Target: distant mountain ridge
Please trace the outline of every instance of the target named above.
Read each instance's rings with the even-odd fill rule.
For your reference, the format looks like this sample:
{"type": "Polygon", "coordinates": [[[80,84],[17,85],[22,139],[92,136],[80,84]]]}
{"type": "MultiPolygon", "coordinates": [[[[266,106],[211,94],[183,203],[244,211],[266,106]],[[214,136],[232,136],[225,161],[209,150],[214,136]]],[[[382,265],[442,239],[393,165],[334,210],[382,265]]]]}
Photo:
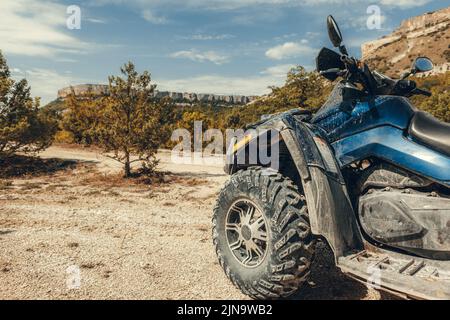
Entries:
{"type": "Polygon", "coordinates": [[[362,59],[374,68],[391,75],[398,75],[410,68],[414,59],[420,56],[426,56],[432,59],[436,66],[432,73],[442,73],[450,71],[450,7],[436,11],[427,13],[416,17],[410,18],[402,22],[400,26],[390,34],[379,39],[365,43],[361,46],[362,54],[362,59]]]}
{"type": "MultiPolygon", "coordinates": [[[[235,105],[245,105],[257,99],[257,96],[231,95],[202,94],[185,92],[185,93],[166,91],[159,91],[155,90],[154,98],[161,98],[168,97],[178,103],[193,103],[200,102],[211,103],[215,102],[220,104],[235,105]]],[[[67,98],[72,92],[77,96],[85,96],[89,94],[96,96],[104,96],[109,94],[109,85],[93,84],[83,84],[81,85],[75,85],[58,90],[58,99],[63,100],[67,98]]]]}

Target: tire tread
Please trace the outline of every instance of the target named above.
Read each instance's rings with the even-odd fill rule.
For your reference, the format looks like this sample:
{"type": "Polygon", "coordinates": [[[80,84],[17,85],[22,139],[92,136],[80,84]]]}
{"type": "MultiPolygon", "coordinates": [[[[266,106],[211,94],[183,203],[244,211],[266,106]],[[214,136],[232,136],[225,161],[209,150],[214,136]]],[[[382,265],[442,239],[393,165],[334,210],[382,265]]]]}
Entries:
{"type": "Polygon", "coordinates": [[[306,281],[310,273],[310,266],[313,258],[315,241],[311,232],[305,198],[291,180],[276,172],[267,172],[263,175],[263,169],[259,167],[251,167],[244,171],[239,171],[225,184],[220,193],[219,198],[214,208],[213,222],[213,240],[217,256],[220,264],[230,281],[245,294],[255,299],[276,299],[285,298],[297,292],[306,281]],[[261,201],[267,200],[265,204],[269,206],[276,206],[274,214],[270,220],[272,233],[275,239],[274,244],[274,251],[270,257],[267,271],[261,279],[252,283],[244,282],[226,263],[218,241],[217,222],[217,216],[221,214],[221,208],[222,199],[229,189],[237,186],[233,181],[246,181],[249,188],[260,188],[261,201]],[[281,197],[278,204],[274,202],[281,197]]]}

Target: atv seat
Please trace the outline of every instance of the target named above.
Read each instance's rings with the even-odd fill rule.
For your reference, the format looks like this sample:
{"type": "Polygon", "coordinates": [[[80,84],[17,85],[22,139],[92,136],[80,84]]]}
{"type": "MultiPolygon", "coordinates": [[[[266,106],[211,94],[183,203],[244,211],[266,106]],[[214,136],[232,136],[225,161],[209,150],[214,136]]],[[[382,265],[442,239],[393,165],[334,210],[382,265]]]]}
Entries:
{"type": "Polygon", "coordinates": [[[425,112],[419,111],[415,113],[409,128],[409,133],[417,142],[422,143],[437,151],[441,152],[450,157],[450,124],[445,123],[440,121],[429,114],[425,112]]]}

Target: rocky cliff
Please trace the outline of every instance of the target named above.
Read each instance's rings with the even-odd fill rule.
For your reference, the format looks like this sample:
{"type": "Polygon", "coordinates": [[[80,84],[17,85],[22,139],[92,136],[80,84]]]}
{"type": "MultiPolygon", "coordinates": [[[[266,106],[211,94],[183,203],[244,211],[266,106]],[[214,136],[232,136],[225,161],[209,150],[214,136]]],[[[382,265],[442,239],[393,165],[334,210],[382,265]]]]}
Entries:
{"type": "MultiPolygon", "coordinates": [[[[168,97],[179,103],[196,103],[200,102],[211,103],[215,102],[216,103],[230,105],[242,105],[253,101],[258,98],[255,96],[231,95],[200,94],[194,93],[184,93],[164,91],[155,91],[154,95],[156,99],[161,98],[168,97]]],[[[90,94],[97,96],[109,95],[109,89],[107,85],[91,84],[84,84],[82,85],[76,85],[58,90],[58,99],[66,99],[72,92],[77,96],[86,96],[90,94]]]]}
{"type": "Polygon", "coordinates": [[[420,16],[411,18],[402,22],[400,26],[389,35],[377,40],[366,43],[362,45],[362,58],[372,67],[393,76],[398,75],[410,68],[415,58],[419,56],[426,56],[432,59],[436,66],[434,73],[438,73],[450,71],[450,7],[437,11],[424,14],[420,16]]]}

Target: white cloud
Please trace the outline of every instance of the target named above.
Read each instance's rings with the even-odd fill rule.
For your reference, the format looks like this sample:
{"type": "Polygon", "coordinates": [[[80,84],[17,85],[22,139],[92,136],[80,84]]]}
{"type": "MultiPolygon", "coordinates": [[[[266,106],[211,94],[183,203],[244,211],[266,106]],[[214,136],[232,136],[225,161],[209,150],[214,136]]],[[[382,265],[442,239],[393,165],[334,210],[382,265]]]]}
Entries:
{"type": "Polygon", "coordinates": [[[181,92],[205,93],[222,95],[263,95],[271,92],[269,86],[280,86],[284,84],[286,79],[287,73],[292,66],[287,64],[272,67],[265,69],[256,76],[233,76],[207,75],[178,79],[156,79],[155,81],[158,85],[158,90],[167,90],[181,92]]]}
{"type": "Polygon", "coordinates": [[[91,0],[91,3],[99,5],[112,4],[122,4],[127,3],[144,8],[147,7],[155,7],[160,6],[172,7],[176,6],[178,8],[182,7],[186,8],[200,8],[208,10],[232,10],[256,5],[275,4],[288,4],[298,2],[298,0],[91,0]]]}
{"type": "Polygon", "coordinates": [[[241,9],[239,8],[262,6],[266,5],[279,6],[296,6],[307,5],[309,6],[321,4],[331,4],[333,3],[338,4],[356,2],[362,0],[91,0],[91,2],[100,5],[111,4],[109,3],[118,4],[122,4],[127,3],[144,8],[147,7],[160,7],[165,6],[170,8],[175,6],[178,8],[182,7],[189,8],[212,10],[221,10],[223,11],[241,9]]]}
{"type": "Polygon", "coordinates": [[[236,38],[234,37],[236,36],[229,34],[210,35],[206,34],[197,34],[189,36],[186,37],[182,37],[182,39],[187,40],[196,40],[200,41],[217,40],[224,40],[236,38]]]}
{"type": "Polygon", "coordinates": [[[151,10],[147,9],[142,12],[142,17],[147,21],[153,24],[167,24],[168,22],[167,18],[162,16],[158,16],[154,14],[151,10]]]}
{"type": "Polygon", "coordinates": [[[279,8],[275,7],[256,6],[251,8],[251,14],[245,13],[247,12],[238,13],[232,17],[233,18],[229,21],[233,24],[238,25],[248,26],[255,25],[261,23],[269,24],[274,23],[282,19],[284,15],[283,11],[279,8]]]}
{"type": "Polygon", "coordinates": [[[287,76],[287,72],[296,65],[284,64],[270,67],[260,72],[259,75],[251,76],[233,76],[211,75],[204,75],[179,79],[155,79],[159,90],[167,90],[181,92],[188,92],[230,95],[263,95],[270,92],[270,86],[280,86],[284,84],[287,76]]]}
{"type": "Polygon", "coordinates": [[[296,66],[292,64],[284,64],[282,65],[278,65],[270,67],[262,71],[261,74],[268,75],[278,78],[285,78],[289,70],[296,66]]]}
{"type": "Polygon", "coordinates": [[[26,78],[31,87],[31,93],[33,97],[37,96],[41,97],[41,104],[44,105],[56,99],[58,89],[72,85],[85,83],[86,82],[90,82],[85,79],[74,78],[70,72],[61,74],[53,70],[41,68],[33,68],[28,70],[24,70],[17,68],[12,68],[12,77],[16,80],[26,78]]]}
{"type": "MultiPolygon", "coordinates": [[[[340,26],[344,28],[350,28],[362,30],[368,30],[368,26],[367,24],[369,20],[369,15],[365,15],[358,17],[354,17],[346,22],[341,23],[340,26]]],[[[377,29],[380,30],[385,30],[387,29],[386,25],[388,20],[386,15],[380,14],[380,19],[381,29],[377,29]]]]}
{"type": "Polygon", "coordinates": [[[310,31],[306,33],[306,36],[309,38],[315,38],[319,36],[320,36],[321,33],[319,32],[310,32],[310,31]]]}
{"type": "Polygon", "coordinates": [[[168,90],[182,92],[188,92],[231,95],[231,94],[244,95],[261,95],[270,92],[269,86],[274,85],[280,85],[284,83],[284,79],[270,76],[238,77],[228,77],[217,75],[206,75],[180,79],[172,79],[166,80],[162,79],[156,81],[159,90],[168,90]]]}
{"type": "Polygon", "coordinates": [[[272,38],[277,41],[282,41],[282,40],[286,41],[288,39],[298,37],[298,34],[296,33],[289,33],[291,34],[286,34],[272,38]]]}
{"type": "Polygon", "coordinates": [[[370,34],[365,36],[354,36],[349,38],[345,40],[345,43],[348,48],[361,48],[362,44],[363,44],[370,41],[376,40],[378,36],[375,32],[374,34],[370,34]]]}
{"type": "Polygon", "coordinates": [[[432,1],[433,0],[381,0],[379,4],[384,5],[395,7],[406,8],[417,7],[422,6],[432,1]]]}
{"type": "MultiPolygon", "coordinates": [[[[421,6],[434,0],[91,0],[91,3],[99,5],[112,4],[130,4],[135,7],[146,8],[164,7],[169,8],[185,8],[209,10],[214,10],[229,11],[249,7],[274,6],[288,6],[292,7],[305,6],[310,6],[329,5],[333,4],[338,5],[349,5],[357,3],[365,3],[369,5],[378,3],[382,5],[404,8],[421,6]]],[[[253,17],[247,17],[250,19],[253,17]]]]}
{"type": "Polygon", "coordinates": [[[103,19],[93,18],[86,18],[86,22],[87,21],[91,23],[98,24],[106,24],[107,22],[107,21],[103,19]]]}
{"type": "Polygon", "coordinates": [[[78,53],[84,50],[83,48],[86,44],[82,42],[72,35],[66,27],[66,6],[61,5],[54,2],[45,0],[41,1],[33,0],[0,0],[0,7],[1,16],[0,23],[0,47],[8,54],[12,54],[32,56],[39,56],[52,57],[69,52],[74,53],[78,53]]]}
{"type": "Polygon", "coordinates": [[[211,62],[218,65],[226,63],[230,60],[228,56],[221,55],[213,51],[200,52],[194,49],[190,50],[179,51],[171,54],[170,57],[175,58],[183,58],[198,62],[211,62]]]}
{"type": "Polygon", "coordinates": [[[302,42],[299,43],[295,42],[286,42],[286,43],[271,48],[266,51],[266,57],[276,60],[280,60],[288,58],[293,58],[298,57],[302,55],[309,55],[313,53],[315,49],[313,49],[302,42]]]}

